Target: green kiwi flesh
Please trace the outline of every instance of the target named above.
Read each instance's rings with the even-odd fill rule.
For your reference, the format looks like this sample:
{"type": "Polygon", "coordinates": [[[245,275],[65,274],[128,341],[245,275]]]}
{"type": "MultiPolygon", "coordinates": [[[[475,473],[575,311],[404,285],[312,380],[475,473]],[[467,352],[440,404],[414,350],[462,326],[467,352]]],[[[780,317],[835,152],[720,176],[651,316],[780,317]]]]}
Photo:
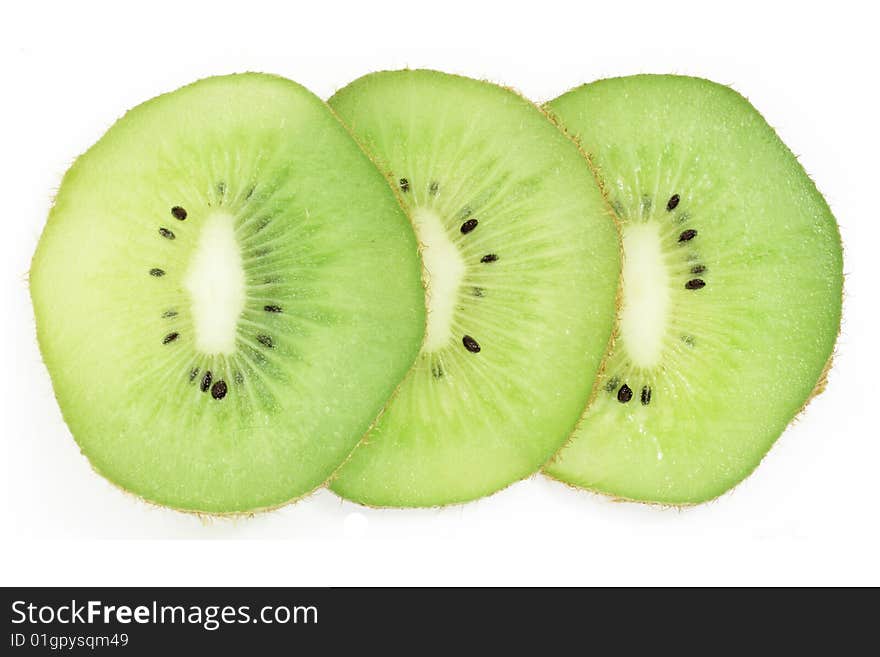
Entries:
{"type": "Polygon", "coordinates": [[[352,450],[412,364],[424,336],[425,312],[420,260],[412,227],[384,178],[323,102],[294,82],[258,73],[205,79],[131,109],[65,175],[33,259],[30,284],[40,346],[62,413],[81,449],[98,472],[117,485],[153,502],[184,510],[213,513],[245,512],[280,505],[320,487],[352,450]]]}
{"type": "Polygon", "coordinates": [[[622,225],[624,259],[623,302],[618,339],[600,381],[600,393],[568,445],[544,470],[552,477],[580,487],[627,499],[670,504],[700,503],[722,494],[747,476],[824,381],[841,320],[842,252],[837,225],[824,199],[790,151],[748,101],[727,87],[696,78],[642,75],[601,81],[572,90],[548,104],[548,109],[580,143],[596,167],[602,185],[622,225]]]}
{"type": "Polygon", "coordinates": [[[330,484],[333,490],[347,499],[374,506],[435,506],[462,502],[487,495],[537,471],[567,438],[589,398],[613,328],[620,269],[617,229],[587,162],[577,148],[539,109],[512,91],[487,83],[432,71],[410,70],[365,75],[340,91],[328,101],[394,185],[414,223],[422,251],[427,290],[428,322],[426,340],[413,368],[375,427],[330,484]]]}

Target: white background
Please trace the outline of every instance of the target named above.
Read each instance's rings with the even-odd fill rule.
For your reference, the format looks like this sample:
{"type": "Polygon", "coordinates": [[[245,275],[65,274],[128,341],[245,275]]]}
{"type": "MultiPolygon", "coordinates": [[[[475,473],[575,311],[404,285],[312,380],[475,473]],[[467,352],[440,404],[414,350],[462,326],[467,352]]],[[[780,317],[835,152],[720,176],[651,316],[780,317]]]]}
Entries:
{"type": "Polygon", "coordinates": [[[877,15],[868,15],[870,3],[823,3],[821,11],[806,4],[672,2],[538,3],[526,12],[511,2],[278,2],[153,2],[139,3],[7,3],[0,16],[0,173],[2,208],[0,240],[0,365],[0,443],[3,474],[0,527],[0,584],[217,584],[290,585],[371,584],[880,584],[879,432],[868,410],[878,405],[878,271],[880,232],[878,169],[877,15]],[[748,96],[800,158],[837,213],[846,246],[846,297],[844,322],[829,388],[785,434],[755,474],[732,493],[711,504],[682,512],[618,503],[535,478],[474,504],[442,510],[374,511],[343,503],[326,491],[291,507],[250,519],[208,521],[149,506],[114,489],[91,471],[63,424],[36,346],[26,280],[29,261],[63,170],[127,109],[146,99],[207,75],[249,70],[273,72],[295,79],[323,97],[371,70],[405,66],[437,68],[508,84],[540,102],[595,78],[643,72],[673,72],[704,76],[731,85],[748,96]]]}

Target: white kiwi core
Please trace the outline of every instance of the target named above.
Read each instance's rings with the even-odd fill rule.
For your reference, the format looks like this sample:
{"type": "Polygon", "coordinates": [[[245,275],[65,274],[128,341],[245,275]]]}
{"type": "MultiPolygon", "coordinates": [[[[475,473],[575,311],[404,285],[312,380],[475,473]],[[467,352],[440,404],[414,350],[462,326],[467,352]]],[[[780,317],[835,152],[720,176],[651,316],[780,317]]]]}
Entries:
{"type": "Polygon", "coordinates": [[[420,245],[426,285],[427,309],[427,323],[426,336],[423,350],[427,352],[437,351],[447,345],[452,336],[451,329],[457,295],[465,270],[464,261],[459,251],[450,238],[439,215],[430,209],[420,208],[413,211],[413,220],[420,245]]]}
{"type": "Polygon", "coordinates": [[[623,268],[623,304],[621,313],[620,330],[623,343],[635,366],[650,369],[659,363],[667,327],[670,296],[670,283],[668,269],[661,246],[660,226],[654,222],[627,225],[623,230],[624,263],[623,268]]]}
{"type": "Polygon", "coordinates": [[[234,353],[238,320],[245,306],[246,294],[246,282],[240,249],[235,236],[234,217],[229,213],[215,212],[206,218],[190,263],[183,280],[185,288],[189,295],[195,328],[195,347],[206,355],[234,353]]]}

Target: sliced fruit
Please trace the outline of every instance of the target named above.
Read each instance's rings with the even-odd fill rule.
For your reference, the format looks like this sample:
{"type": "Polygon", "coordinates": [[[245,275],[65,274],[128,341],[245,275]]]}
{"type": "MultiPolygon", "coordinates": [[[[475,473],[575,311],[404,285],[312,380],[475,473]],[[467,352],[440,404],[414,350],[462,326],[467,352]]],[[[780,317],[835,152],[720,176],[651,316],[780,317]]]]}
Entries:
{"type": "Polygon", "coordinates": [[[622,225],[625,263],[619,338],[603,375],[599,397],[584,418],[572,442],[544,471],[567,483],[624,498],[672,504],[697,503],[720,495],[747,476],[813,394],[822,387],[841,321],[842,257],[838,229],[828,206],[799,163],[755,109],[745,99],[727,87],[695,78],[647,75],[601,81],[575,89],[548,104],[549,109],[578,141],[598,168],[600,180],[622,225]]]}
{"type": "Polygon", "coordinates": [[[612,331],[619,278],[618,238],[613,220],[582,153],[535,106],[511,91],[491,84],[431,71],[402,71],[371,74],[350,84],[328,101],[394,184],[415,225],[422,252],[427,289],[428,323],[426,340],[415,365],[391,404],[330,486],[343,497],[362,503],[381,506],[430,506],[461,502],[489,494],[537,471],[566,439],[589,397],[612,331]]]}
{"type": "Polygon", "coordinates": [[[249,74],[207,79],[146,102],[125,115],[66,173],[35,255],[30,278],[39,342],[64,416],[76,440],[97,471],[121,487],[159,504],[200,512],[240,512],[275,506],[303,495],[322,484],[351,451],[410,366],[422,340],[425,318],[421,268],[413,229],[383,177],[325,105],[303,87],[277,77],[249,74]]]}

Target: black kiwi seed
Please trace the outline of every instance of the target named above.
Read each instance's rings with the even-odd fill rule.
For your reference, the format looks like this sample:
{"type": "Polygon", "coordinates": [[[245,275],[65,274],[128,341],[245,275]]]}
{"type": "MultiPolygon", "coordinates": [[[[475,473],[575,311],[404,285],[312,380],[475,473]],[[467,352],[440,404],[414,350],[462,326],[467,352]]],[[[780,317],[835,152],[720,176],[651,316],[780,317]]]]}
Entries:
{"type": "Polygon", "coordinates": [[[173,217],[181,221],[185,220],[187,217],[187,213],[185,209],[179,206],[175,206],[171,208],[171,213],[173,217]]]}
{"type": "Polygon", "coordinates": [[[497,261],[499,258],[499,256],[495,254],[486,254],[488,255],[484,255],[481,259],[481,263],[489,263],[497,261]]]}
{"type": "Polygon", "coordinates": [[[476,228],[478,224],[478,220],[475,218],[470,218],[463,223],[460,228],[461,233],[466,234],[472,231],[476,228]]]}
{"type": "Polygon", "coordinates": [[[170,310],[163,312],[162,317],[163,318],[172,318],[178,315],[178,312],[175,310],[170,310]]]}
{"type": "Polygon", "coordinates": [[[268,348],[274,348],[274,344],[272,339],[270,336],[261,334],[257,336],[258,342],[268,348]]]}
{"type": "Polygon", "coordinates": [[[198,367],[191,369],[189,376],[189,382],[193,382],[198,375],[199,371],[198,367]]]}
{"type": "Polygon", "coordinates": [[[200,388],[202,392],[206,392],[210,388],[212,380],[212,374],[210,370],[207,370],[204,375],[201,382],[200,388]]]}
{"type": "Polygon", "coordinates": [[[154,268],[149,270],[149,272],[151,276],[157,277],[161,277],[165,275],[165,271],[159,268],[154,268]]]}
{"type": "Polygon", "coordinates": [[[695,290],[703,288],[707,284],[702,279],[696,278],[698,279],[692,279],[686,282],[685,288],[689,290],[695,290]]]}
{"type": "Polygon", "coordinates": [[[166,344],[170,343],[174,341],[179,337],[179,333],[177,332],[174,332],[170,333],[164,337],[162,343],[166,344]]]}
{"type": "Polygon", "coordinates": [[[680,201],[680,196],[677,194],[673,194],[670,198],[667,203],[666,209],[671,212],[673,210],[677,207],[680,201]]]}
{"type": "Polygon", "coordinates": [[[622,403],[627,403],[632,399],[633,393],[631,389],[627,384],[623,384],[618,391],[617,396],[618,401],[622,403]]]}
{"type": "Polygon", "coordinates": [[[211,394],[214,399],[219,400],[223,399],[226,395],[228,390],[227,385],[223,380],[219,380],[215,382],[211,388],[211,394]]]}
{"type": "Polygon", "coordinates": [[[163,237],[167,239],[174,240],[176,236],[172,231],[166,228],[162,227],[159,230],[159,234],[163,237]]]}
{"type": "Polygon", "coordinates": [[[697,231],[694,229],[686,229],[679,235],[678,242],[684,242],[689,241],[697,235],[697,231]]]}
{"type": "Polygon", "coordinates": [[[647,386],[644,386],[641,391],[641,397],[640,397],[642,405],[648,406],[650,402],[651,398],[651,388],[647,386]]]}
{"type": "Polygon", "coordinates": [[[439,192],[439,184],[436,182],[431,182],[429,186],[429,192],[431,195],[436,196],[439,192]]]}
{"type": "Polygon", "coordinates": [[[484,296],[484,292],[483,288],[479,287],[474,287],[473,286],[472,291],[473,296],[478,297],[482,297],[484,296]]]}
{"type": "Polygon", "coordinates": [[[706,269],[705,265],[699,264],[694,266],[690,269],[691,273],[695,274],[699,274],[703,273],[707,270],[706,269]]]}
{"type": "Polygon", "coordinates": [[[475,339],[468,335],[464,335],[462,339],[463,344],[466,349],[470,352],[474,353],[478,353],[481,351],[481,347],[475,339]]]}
{"type": "Polygon", "coordinates": [[[280,306],[276,305],[266,305],[264,306],[264,310],[265,312],[276,313],[280,313],[282,312],[282,308],[280,306]]]}
{"type": "Polygon", "coordinates": [[[606,384],[604,389],[608,392],[612,392],[616,389],[619,384],[619,377],[612,377],[606,384]]]}
{"type": "Polygon", "coordinates": [[[399,183],[400,189],[404,192],[408,192],[409,190],[409,182],[407,178],[401,178],[399,179],[399,183]]]}

